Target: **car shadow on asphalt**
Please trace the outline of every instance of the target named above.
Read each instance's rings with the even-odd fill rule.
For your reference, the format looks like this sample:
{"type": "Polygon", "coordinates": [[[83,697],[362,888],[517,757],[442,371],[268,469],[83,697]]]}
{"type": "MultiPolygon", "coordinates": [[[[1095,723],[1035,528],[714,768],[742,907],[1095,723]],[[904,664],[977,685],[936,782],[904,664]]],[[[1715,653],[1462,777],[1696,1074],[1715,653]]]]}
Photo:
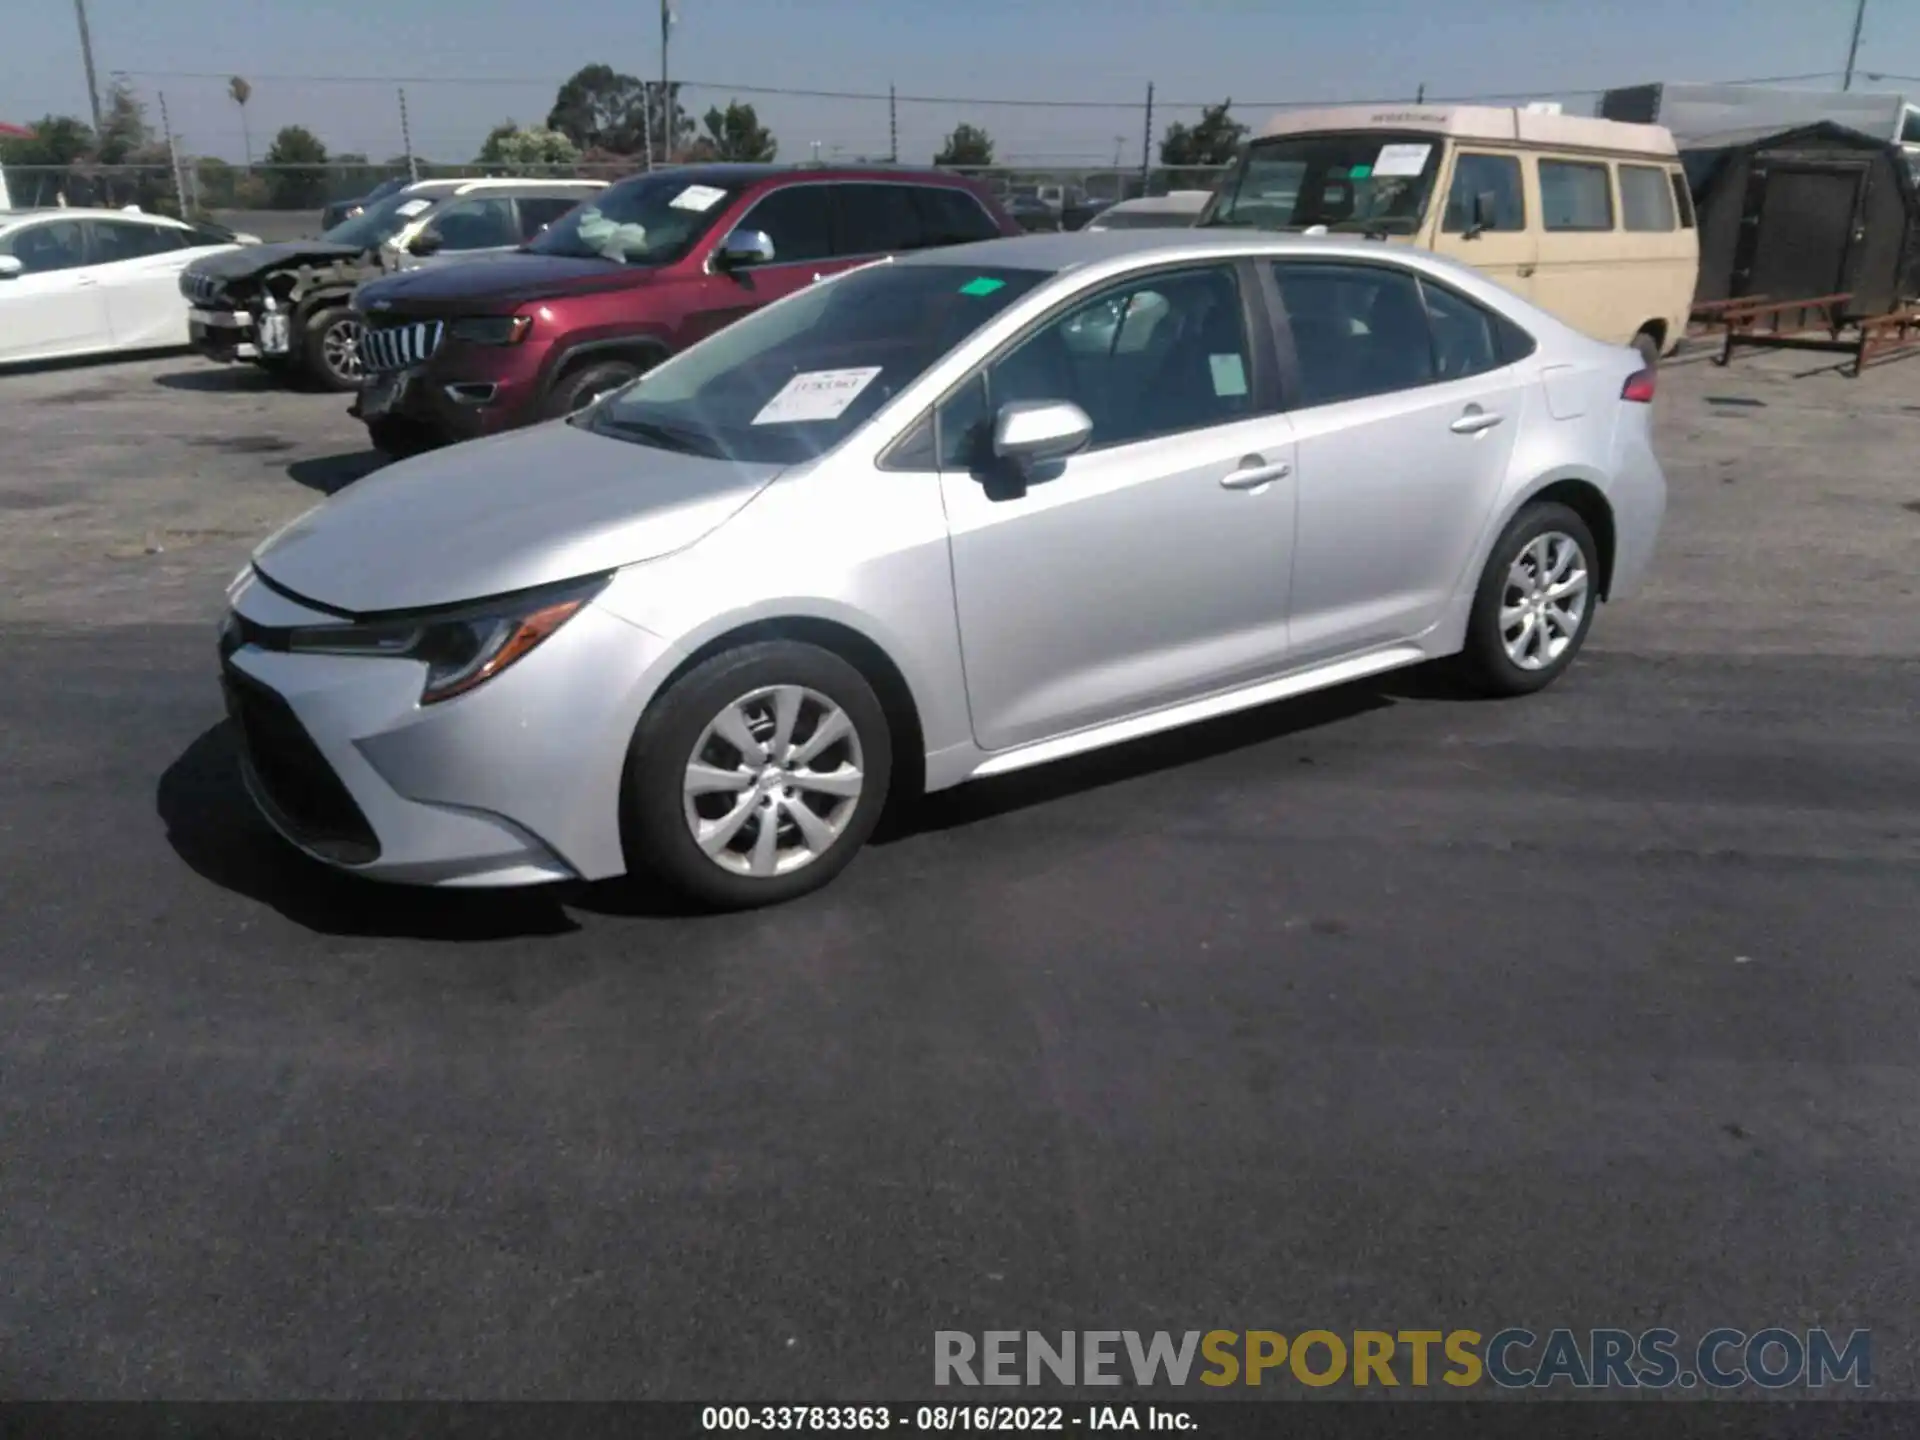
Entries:
{"type": "Polygon", "coordinates": [[[380,452],[370,449],[364,451],[303,459],[287,465],[287,475],[302,486],[327,495],[332,495],[390,463],[389,458],[380,452]]]}
{"type": "Polygon", "coordinates": [[[274,375],[252,364],[214,365],[206,367],[173,371],[152,377],[155,385],[173,390],[212,393],[253,392],[286,389],[285,383],[274,375]]]}
{"type": "Polygon", "coordinates": [[[579,930],[554,887],[501,890],[442,890],[381,884],[336,872],[301,854],[274,833],[256,811],[241,781],[235,736],[225,720],[200,735],[161,775],[155,805],[172,848],[197,875],[224,889],[263,903],[301,927],[328,935],[476,941],[565,934],[579,930]]]}

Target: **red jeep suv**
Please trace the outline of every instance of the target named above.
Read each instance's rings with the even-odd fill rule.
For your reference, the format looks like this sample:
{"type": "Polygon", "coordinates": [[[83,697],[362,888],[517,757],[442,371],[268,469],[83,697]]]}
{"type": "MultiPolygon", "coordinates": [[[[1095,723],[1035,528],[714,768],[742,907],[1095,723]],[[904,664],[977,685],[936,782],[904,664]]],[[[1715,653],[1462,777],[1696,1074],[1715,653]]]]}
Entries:
{"type": "Polygon", "coordinates": [[[362,319],[362,387],[352,412],[365,423],[375,448],[402,455],[567,414],[739,317],[826,276],[893,253],[1022,233],[985,190],[962,177],[937,171],[702,164],[649,174],[614,185],[565,215],[528,245],[496,257],[386,277],[361,286],[353,302],[362,319]]]}

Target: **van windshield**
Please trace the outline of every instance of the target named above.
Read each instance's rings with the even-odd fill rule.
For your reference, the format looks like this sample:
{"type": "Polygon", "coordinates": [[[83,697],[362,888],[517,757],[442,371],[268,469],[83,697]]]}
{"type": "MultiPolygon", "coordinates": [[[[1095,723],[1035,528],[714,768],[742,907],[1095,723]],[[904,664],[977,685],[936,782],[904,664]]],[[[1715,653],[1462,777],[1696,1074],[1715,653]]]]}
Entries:
{"type": "Polygon", "coordinates": [[[1278,229],[1326,226],[1330,231],[1413,234],[1420,228],[1439,167],[1443,142],[1438,136],[1369,131],[1294,135],[1254,141],[1248,146],[1235,172],[1221,188],[1206,225],[1278,229]]]}

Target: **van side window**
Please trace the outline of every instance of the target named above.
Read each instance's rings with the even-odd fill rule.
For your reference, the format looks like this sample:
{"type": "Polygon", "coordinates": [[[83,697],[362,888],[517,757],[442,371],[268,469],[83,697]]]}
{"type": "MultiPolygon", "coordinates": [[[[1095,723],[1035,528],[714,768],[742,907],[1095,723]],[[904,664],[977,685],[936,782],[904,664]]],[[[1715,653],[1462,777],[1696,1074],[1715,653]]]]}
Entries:
{"type": "Polygon", "coordinates": [[[1538,165],[1544,229],[1548,231],[1608,231],[1614,228],[1612,197],[1608,168],[1604,163],[1573,162],[1541,159],[1538,165]]]}
{"type": "Polygon", "coordinates": [[[1682,170],[1669,171],[1669,176],[1676,207],[1680,219],[1681,229],[1695,229],[1695,218],[1686,175],[1682,170]]]}
{"type": "Polygon", "coordinates": [[[1672,190],[1664,172],[1657,167],[1623,164],[1618,167],[1623,227],[1628,232],[1669,232],[1677,229],[1672,190]]]}
{"type": "Polygon", "coordinates": [[[1475,195],[1491,195],[1490,211],[1482,216],[1487,231],[1524,231],[1526,224],[1520,163],[1517,157],[1463,152],[1458,155],[1444,213],[1443,232],[1463,235],[1473,224],[1475,195]]]}

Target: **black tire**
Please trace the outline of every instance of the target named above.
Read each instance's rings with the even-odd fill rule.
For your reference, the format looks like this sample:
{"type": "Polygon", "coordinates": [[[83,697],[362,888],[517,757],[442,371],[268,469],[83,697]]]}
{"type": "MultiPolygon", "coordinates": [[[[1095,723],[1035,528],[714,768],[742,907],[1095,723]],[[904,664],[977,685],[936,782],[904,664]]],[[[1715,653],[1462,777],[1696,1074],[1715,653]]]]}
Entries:
{"type": "Polygon", "coordinates": [[[306,318],[300,348],[307,378],[323,389],[334,392],[349,392],[358,390],[361,378],[357,358],[346,359],[354,354],[361,325],[350,309],[340,306],[318,311],[306,318]]]}
{"type": "Polygon", "coordinates": [[[643,373],[647,367],[633,360],[609,360],[587,362],[576,370],[562,376],[548,396],[544,407],[547,418],[563,418],[574,413],[599,395],[629,383],[643,373]]]}
{"type": "MultiPolygon", "coordinates": [[[[1555,502],[1538,502],[1524,507],[1512,520],[1492,549],[1478,586],[1458,667],[1463,680],[1481,694],[1504,697],[1531,694],[1547,687],[1569,667],[1584,642],[1600,598],[1599,553],[1589,527],[1573,509],[1555,502]],[[1534,542],[1552,534],[1571,541],[1580,551],[1567,568],[1579,567],[1587,576],[1582,603],[1570,637],[1565,635],[1564,609],[1537,612],[1533,629],[1526,629],[1524,620],[1515,625],[1516,640],[1527,637],[1522,654],[1538,656],[1538,642],[1532,638],[1543,623],[1550,639],[1567,641],[1562,649],[1536,668],[1528,668],[1510,655],[1502,613],[1511,598],[1526,601],[1532,597],[1510,586],[1510,574],[1534,542]]],[[[1551,558],[1557,561],[1561,549],[1550,542],[1551,558]]]]}
{"type": "MultiPolygon", "coordinates": [[[[691,669],[654,700],[635,731],[623,780],[622,807],[630,868],[649,872],[670,888],[710,909],[737,910],[785,902],[826,885],[848,865],[872,832],[885,806],[892,769],[891,737],[883,706],[857,668],[830,651],[805,643],[782,640],[752,643],[720,654],[691,669]],[[744,817],[721,849],[727,861],[713,859],[696,841],[687,816],[686,774],[697,752],[716,769],[750,771],[753,767],[740,750],[719,739],[702,740],[721,713],[772,687],[799,687],[841,711],[852,726],[853,742],[835,741],[809,763],[815,770],[841,770],[855,762],[863,780],[847,811],[834,815],[837,798],[783,785],[714,792],[694,800],[699,819],[720,818],[744,805],[744,817]],[[776,846],[792,847],[801,837],[790,808],[805,803],[816,818],[838,825],[838,835],[812,858],[771,876],[751,875],[752,851],[770,815],[776,846]]],[[[815,733],[821,710],[811,701],[801,709],[793,734],[796,747],[815,733]]],[[[771,716],[771,701],[756,699],[745,707],[759,733],[761,716],[771,716]]],[[[791,858],[799,852],[787,847],[775,856],[791,858]]]]}
{"type": "Polygon", "coordinates": [[[1657,370],[1661,359],[1661,348],[1659,342],[1652,333],[1643,330],[1634,339],[1633,346],[1640,354],[1647,369],[1657,370]]]}
{"type": "Polygon", "coordinates": [[[373,448],[394,459],[403,459],[422,454],[439,447],[441,439],[429,427],[416,420],[402,416],[386,416],[365,422],[369,440],[373,448]]]}

